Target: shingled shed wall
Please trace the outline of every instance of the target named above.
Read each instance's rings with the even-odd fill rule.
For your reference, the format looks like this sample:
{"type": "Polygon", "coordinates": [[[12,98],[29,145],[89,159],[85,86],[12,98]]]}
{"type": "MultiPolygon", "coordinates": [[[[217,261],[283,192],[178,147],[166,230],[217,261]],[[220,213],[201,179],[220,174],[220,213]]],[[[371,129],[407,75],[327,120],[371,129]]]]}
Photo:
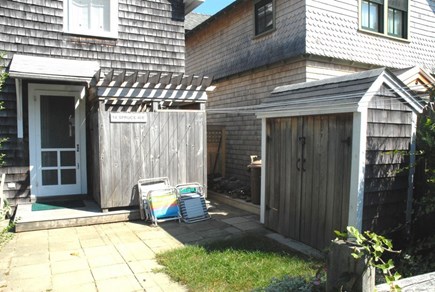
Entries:
{"type": "Polygon", "coordinates": [[[372,230],[378,232],[389,232],[400,224],[411,221],[411,214],[415,147],[416,116],[423,111],[423,102],[387,69],[380,68],[354,74],[301,84],[295,84],[276,88],[269,97],[264,100],[257,116],[262,118],[262,156],[264,160],[262,171],[261,219],[269,228],[322,250],[333,237],[333,231],[352,225],[361,230],[372,230]]]}
{"type": "Polygon", "coordinates": [[[409,161],[409,153],[412,140],[412,113],[411,108],[393,94],[384,85],[378,95],[373,98],[369,104],[368,114],[366,164],[365,173],[364,199],[363,230],[385,231],[386,228],[396,227],[400,224],[404,224],[406,218],[405,214],[408,189],[409,161]]]}

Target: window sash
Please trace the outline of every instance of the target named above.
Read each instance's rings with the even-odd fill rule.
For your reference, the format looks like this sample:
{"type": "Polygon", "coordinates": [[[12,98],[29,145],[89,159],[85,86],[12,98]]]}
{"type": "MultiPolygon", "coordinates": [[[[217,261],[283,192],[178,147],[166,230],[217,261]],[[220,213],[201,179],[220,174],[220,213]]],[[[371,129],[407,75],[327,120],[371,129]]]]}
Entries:
{"type": "Polygon", "coordinates": [[[255,4],[255,34],[257,35],[273,29],[274,24],[273,15],[273,0],[264,0],[255,4]]]}
{"type": "Polygon", "coordinates": [[[407,38],[408,22],[408,0],[361,0],[360,2],[361,8],[360,13],[360,28],[366,30],[377,32],[391,36],[402,38],[407,38]]]}
{"type": "Polygon", "coordinates": [[[64,13],[65,17],[64,23],[66,32],[87,35],[91,35],[105,37],[117,37],[117,26],[118,22],[117,17],[117,0],[65,0],[65,9],[64,13]]]}
{"type": "Polygon", "coordinates": [[[402,38],[406,37],[405,22],[406,24],[406,12],[396,9],[392,8],[388,8],[388,34],[393,36],[402,37],[402,38]]]}
{"type": "Polygon", "coordinates": [[[377,32],[383,32],[383,5],[377,2],[381,1],[367,1],[362,1],[361,24],[362,28],[370,30],[377,32]]]}

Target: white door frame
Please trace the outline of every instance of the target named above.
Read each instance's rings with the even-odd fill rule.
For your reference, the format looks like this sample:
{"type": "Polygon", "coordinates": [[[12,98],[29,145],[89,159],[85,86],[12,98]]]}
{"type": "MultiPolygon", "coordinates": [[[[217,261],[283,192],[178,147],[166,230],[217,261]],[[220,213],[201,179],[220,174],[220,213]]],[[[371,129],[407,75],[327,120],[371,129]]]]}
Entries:
{"type": "Polygon", "coordinates": [[[43,197],[61,195],[68,195],[87,194],[87,189],[86,151],[86,126],[85,99],[86,91],[84,86],[70,85],[29,84],[28,87],[29,140],[29,153],[30,181],[31,197],[43,197]],[[37,126],[41,123],[36,120],[40,118],[40,106],[38,103],[41,95],[74,96],[76,104],[75,103],[76,110],[75,121],[76,141],[79,145],[78,173],[77,182],[78,185],[70,194],[67,186],[66,189],[67,193],[62,193],[61,187],[57,186],[52,188],[48,187],[42,187],[40,183],[40,142],[41,137],[40,130],[37,126]]]}

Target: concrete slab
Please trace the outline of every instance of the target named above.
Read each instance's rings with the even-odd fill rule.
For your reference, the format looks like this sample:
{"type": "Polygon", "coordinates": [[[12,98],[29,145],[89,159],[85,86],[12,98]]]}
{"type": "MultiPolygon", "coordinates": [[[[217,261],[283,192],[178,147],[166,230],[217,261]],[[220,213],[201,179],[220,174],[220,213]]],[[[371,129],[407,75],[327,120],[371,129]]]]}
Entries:
{"type": "Polygon", "coordinates": [[[319,251],[300,242],[287,238],[279,234],[275,233],[271,233],[265,236],[267,236],[268,237],[282,244],[283,244],[296,251],[311,257],[322,259],[325,256],[319,251]]]}
{"type": "Polygon", "coordinates": [[[117,264],[104,266],[93,268],[91,270],[94,278],[97,282],[108,279],[113,278],[118,278],[131,275],[131,271],[127,263],[120,263],[122,264],[117,264]]]}
{"type": "Polygon", "coordinates": [[[86,206],[72,209],[68,208],[40,211],[32,211],[32,204],[18,204],[15,217],[17,222],[16,227],[16,232],[23,232],[27,231],[51,229],[91,225],[117,222],[121,222],[140,219],[139,209],[131,210],[120,210],[103,213],[97,204],[91,200],[82,200],[86,206]]]}
{"type": "Polygon", "coordinates": [[[238,199],[232,198],[231,197],[224,194],[217,193],[212,191],[208,190],[208,198],[216,202],[220,202],[237,208],[257,215],[260,215],[260,207],[261,206],[238,199]]]}
{"type": "Polygon", "coordinates": [[[232,217],[234,218],[224,219],[223,218],[222,222],[232,225],[240,223],[245,223],[250,221],[250,220],[244,217],[232,217]]]}
{"type": "Polygon", "coordinates": [[[114,278],[107,279],[101,280],[97,280],[96,284],[98,289],[98,291],[143,291],[143,288],[135,276],[131,275],[125,275],[127,276],[122,276],[114,278]]]}

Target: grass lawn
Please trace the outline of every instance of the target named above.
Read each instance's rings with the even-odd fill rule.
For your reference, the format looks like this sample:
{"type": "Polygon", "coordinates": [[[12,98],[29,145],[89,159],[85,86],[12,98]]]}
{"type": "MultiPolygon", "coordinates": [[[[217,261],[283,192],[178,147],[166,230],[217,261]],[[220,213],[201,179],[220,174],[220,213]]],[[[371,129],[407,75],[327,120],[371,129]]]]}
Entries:
{"type": "Polygon", "coordinates": [[[188,246],[157,255],[158,262],[166,268],[162,269],[174,280],[186,285],[190,291],[246,291],[267,286],[273,278],[281,278],[285,275],[300,276],[311,280],[322,262],[311,260],[295,253],[286,247],[269,238],[259,235],[251,234],[245,236],[225,241],[220,241],[204,246],[188,246]]]}

